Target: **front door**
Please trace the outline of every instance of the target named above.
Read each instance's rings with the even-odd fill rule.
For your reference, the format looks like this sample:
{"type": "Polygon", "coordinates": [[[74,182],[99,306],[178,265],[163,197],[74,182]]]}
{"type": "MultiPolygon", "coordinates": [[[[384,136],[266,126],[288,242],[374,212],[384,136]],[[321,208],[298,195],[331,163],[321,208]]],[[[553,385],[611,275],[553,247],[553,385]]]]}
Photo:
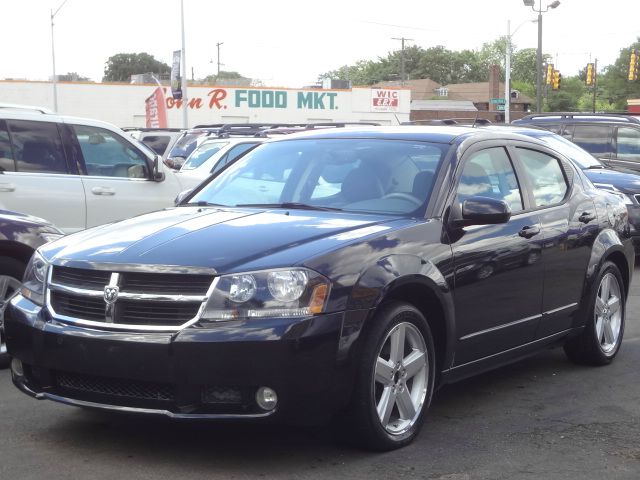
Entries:
{"type": "Polygon", "coordinates": [[[466,227],[458,232],[450,232],[455,268],[454,298],[456,313],[457,346],[454,364],[457,366],[495,354],[534,340],[540,319],[544,269],[542,263],[540,225],[538,215],[528,210],[529,205],[506,149],[501,146],[477,150],[466,155],[458,182],[455,200],[460,203],[472,196],[484,196],[504,200],[511,206],[512,218],[505,224],[466,227]]]}

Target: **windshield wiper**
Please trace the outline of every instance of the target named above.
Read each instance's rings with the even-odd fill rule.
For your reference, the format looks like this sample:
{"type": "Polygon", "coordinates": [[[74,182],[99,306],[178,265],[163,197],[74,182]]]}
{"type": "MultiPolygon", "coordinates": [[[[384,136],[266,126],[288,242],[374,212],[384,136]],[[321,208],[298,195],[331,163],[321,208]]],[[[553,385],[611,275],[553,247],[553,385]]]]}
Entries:
{"type": "Polygon", "coordinates": [[[603,165],[600,164],[596,165],[591,165],[586,169],[603,169],[607,168],[603,165]]]}
{"type": "Polygon", "coordinates": [[[253,204],[236,204],[235,207],[247,207],[270,208],[278,208],[293,209],[306,210],[329,211],[342,211],[343,209],[335,207],[319,206],[296,202],[282,202],[284,203],[260,204],[259,203],[253,204]]]}
{"type": "Polygon", "coordinates": [[[202,207],[207,206],[230,207],[227,205],[225,205],[203,201],[200,201],[196,202],[190,202],[183,204],[178,205],[181,206],[198,206],[202,207]]]}

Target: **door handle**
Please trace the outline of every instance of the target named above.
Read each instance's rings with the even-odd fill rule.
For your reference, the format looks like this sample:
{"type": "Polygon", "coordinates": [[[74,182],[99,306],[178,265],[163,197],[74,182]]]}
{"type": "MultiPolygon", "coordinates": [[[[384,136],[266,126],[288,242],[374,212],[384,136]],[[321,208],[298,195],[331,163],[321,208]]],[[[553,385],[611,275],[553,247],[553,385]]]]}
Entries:
{"type": "Polygon", "coordinates": [[[586,224],[596,219],[596,215],[594,213],[587,211],[585,211],[579,216],[578,220],[581,222],[586,224]]]}
{"type": "Polygon", "coordinates": [[[109,187],[93,187],[91,190],[94,195],[112,196],[116,193],[114,189],[109,187]]]}
{"type": "Polygon", "coordinates": [[[15,185],[11,183],[0,183],[0,192],[11,192],[15,191],[15,185]]]}
{"type": "Polygon", "coordinates": [[[526,238],[530,238],[540,233],[540,227],[536,225],[531,225],[533,226],[525,226],[518,232],[519,236],[526,238]]]}

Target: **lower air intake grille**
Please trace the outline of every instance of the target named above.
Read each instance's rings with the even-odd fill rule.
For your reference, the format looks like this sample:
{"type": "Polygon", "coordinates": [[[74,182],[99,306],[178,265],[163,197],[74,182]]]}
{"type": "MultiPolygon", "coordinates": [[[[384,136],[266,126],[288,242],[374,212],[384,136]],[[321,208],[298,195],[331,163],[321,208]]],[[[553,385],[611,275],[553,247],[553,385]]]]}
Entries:
{"type": "Polygon", "coordinates": [[[93,376],[79,374],[66,372],[57,372],[56,377],[58,387],[65,389],[97,394],[119,397],[133,398],[142,400],[173,401],[175,396],[173,387],[168,384],[157,383],[93,376]]]}

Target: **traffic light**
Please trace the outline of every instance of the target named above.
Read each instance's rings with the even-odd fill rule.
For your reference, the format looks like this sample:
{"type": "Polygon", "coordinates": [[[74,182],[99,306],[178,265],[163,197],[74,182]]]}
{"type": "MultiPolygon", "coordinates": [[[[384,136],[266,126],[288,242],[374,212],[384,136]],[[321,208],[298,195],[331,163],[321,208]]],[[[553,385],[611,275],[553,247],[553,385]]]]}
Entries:
{"type": "Polygon", "coordinates": [[[595,76],[594,63],[589,63],[587,64],[586,73],[586,78],[585,82],[587,86],[593,86],[595,82],[595,76]]]}
{"type": "Polygon", "coordinates": [[[552,77],[552,89],[555,90],[559,90],[561,85],[561,81],[562,77],[560,72],[557,70],[553,70],[552,77]]]}
{"type": "Polygon", "coordinates": [[[554,65],[552,64],[547,64],[545,79],[545,81],[546,85],[550,85],[552,84],[552,80],[554,69],[554,65]]]}
{"type": "Polygon", "coordinates": [[[628,81],[634,81],[638,79],[638,73],[640,61],[640,53],[635,49],[631,51],[630,58],[628,76],[628,81]]]}

